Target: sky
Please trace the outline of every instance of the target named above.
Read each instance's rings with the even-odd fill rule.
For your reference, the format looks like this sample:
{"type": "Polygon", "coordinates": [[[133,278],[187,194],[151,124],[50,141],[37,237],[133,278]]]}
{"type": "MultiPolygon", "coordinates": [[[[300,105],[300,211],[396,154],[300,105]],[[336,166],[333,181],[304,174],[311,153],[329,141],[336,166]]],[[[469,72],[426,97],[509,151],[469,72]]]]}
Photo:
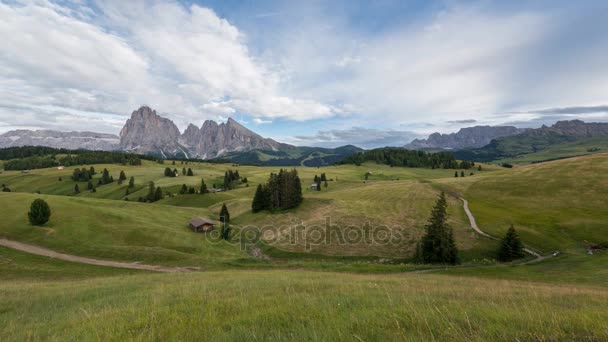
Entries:
{"type": "Polygon", "coordinates": [[[0,0],[0,133],[15,129],[44,129],[90,131],[117,134],[133,110],[147,104],[175,122],[182,131],[190,122],[200,127],[205,119],[225,121],[229,116],[263,136],[298,145],[334,147],[351,143],[362,147],[399,146],[434,132],[448,133],[473,125],[515,125],[519,127],[537,127],[560,120],[608,121],[608,1],[425,1],[388,0],[368,1],[341,0],[325,1],[244,1],[30,0],[0,0]]]}

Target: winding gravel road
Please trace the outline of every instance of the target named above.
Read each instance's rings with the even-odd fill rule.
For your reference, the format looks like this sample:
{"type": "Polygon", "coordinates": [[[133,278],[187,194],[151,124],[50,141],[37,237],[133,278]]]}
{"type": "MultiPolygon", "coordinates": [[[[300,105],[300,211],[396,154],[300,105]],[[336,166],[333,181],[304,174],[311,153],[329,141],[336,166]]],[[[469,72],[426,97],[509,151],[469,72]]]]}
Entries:
{"type": "MultiPolygon", "coordinates": [[[[478,226],[475,219],[468,206],[468,202],[465,198],[460,198],[463,202],[464,210],[470,222],[471,228],[479,234],[488,238],[495,240],[501,240],[498,238],[490,235],[482,231],[478,226]]],[[[522,263],[523,264],[529,264],[539,262],[551,257],[553,255],[543,256],[536,252],[526,247],[523,251],[535,257],[535,259],[522,263]]]]}

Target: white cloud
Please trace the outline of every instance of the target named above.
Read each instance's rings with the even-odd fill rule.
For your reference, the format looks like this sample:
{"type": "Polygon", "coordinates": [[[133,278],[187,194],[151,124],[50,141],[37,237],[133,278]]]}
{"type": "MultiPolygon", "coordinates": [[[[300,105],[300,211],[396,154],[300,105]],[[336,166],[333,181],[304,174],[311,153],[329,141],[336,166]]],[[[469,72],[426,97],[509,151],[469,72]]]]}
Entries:
{"type": "Polygon", "coordinates": [[[312,100],[289,98],[280,93],[280,78],[249,53],[244,35],[232,24],[216,15],[212,10],[194,5],[187,8],[175,2],[149,1],[112,2],[104,1],[97,4],[103,11],[95,14],[86,6],[74,4],[69,7],[41,0],[12,5],[0,3],[0,62],[0,106],[8,108],[16,104],[23,106],[55,106],[84,113],[89,112],[92,118],[95,112],[128,114],[142,104],[150,104],[161,113],[169,114],[180,126],[238,112],[247,115],[301,119],[324,117],[332,114],[332,108],[312,100]]]}
{"type": "Polygon", "coordinates": [[[270,120],[264,120],[260,118],[254,118],[253,121],[254,123],[259,124],[270,124],[274,121],[270,120]]]}

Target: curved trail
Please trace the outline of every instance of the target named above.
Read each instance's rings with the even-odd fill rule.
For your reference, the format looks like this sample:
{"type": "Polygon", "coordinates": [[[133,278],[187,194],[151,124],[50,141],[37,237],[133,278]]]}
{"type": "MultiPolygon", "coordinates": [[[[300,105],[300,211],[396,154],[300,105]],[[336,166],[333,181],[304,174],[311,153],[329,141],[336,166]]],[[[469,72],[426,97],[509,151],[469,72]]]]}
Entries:
{"type": "Polygon", "coordinates": [[[31,254],[53,258],[66,261],[93,265],[120,268],[143,270],[168,273],[189,272],[194,270],[191,268],[171,267],[167,266],[151,265],[144,264],[114,261],[96,259],[66,254],[58,252],[45,248],[0,238],[0,246],[2,246],[31,254]]]}
{"type": "MultiPolygon", "coordinates": [[[[501,240],[498,238],[490,235],[484,232],[478,227],[475,219],[468,206],[468,202],[465,198],[460,198],[463,202],[464,210],[470,222],[471,228],[479,234],[488,238],[495,240],[501,240]]],[[[524,248],[523,251],[535,257],[535,259],[522,263],[522,265],[534,263],[539,262],[551,257],[551,255],[547,256],[543,256],[536,252],[528,248],[524,248]]]]}

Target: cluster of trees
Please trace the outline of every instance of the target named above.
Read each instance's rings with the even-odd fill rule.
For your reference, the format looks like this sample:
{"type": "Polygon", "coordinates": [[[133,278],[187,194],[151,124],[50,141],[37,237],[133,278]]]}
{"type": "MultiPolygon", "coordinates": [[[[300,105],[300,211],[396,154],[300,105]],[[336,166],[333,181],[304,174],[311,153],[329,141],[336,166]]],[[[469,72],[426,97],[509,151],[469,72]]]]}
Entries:
{"type": "Polygon", "coordinates": [[[7,184],[3,184],[1,185],[2,191],[3,192],[11,192],[10,188],[5,185],[7,184]]]}
{"type": "MultiPolygon", "coordinates": [[[[154,183],[155,182],[150,181],[148,187],[149,189],[145,199],[145,201],[150,202],[155,202],[159,200],[163,199],[164,196],[161,187],[156,187],[154,183]]],[[[141,202],[141,197],[140,200],[141,202]]]]}
{"type": "Polygon", "coordinates": [[[195,194],[196,192],[195,188],[193,187],[189,187],[185,184],[183,184],[180,190],[180,194],[195,194]]]}
{"type": "Polygon", "coordinates": [[[164,176],[169,177],[175,177],[179,174],[176,168],[172,170],[168,167],[166,167],[164,171],[164,176]]]}
{"type": "MultiPolygon", "coordinates": [[[[98,182],[98,185],[103,185],[108,184],[114,182],[114,180],[112,176],[110,175],[108,170],[104,168],[102,175],[98,182]]],[[[123,178],[126,179],[126,176],[123,178]]],[[[123,175],[124,177],[124,173],[123,171],[123,175]]]]}
{"type": "Polygon", "coordinates": [[[252,212],[258,212],[262,210],[266,210],[287,209],[297,207],[303,200],[301,182],[296,170],[289,171],[281,169],[278,174],[271,173],[266,185],[259,184],[253,200],[252,207],[252,212]]]}
{"type": "MultiPolygon", "coordinates": [[[[460,177],[465,177],[465,175],[464,171],[461,171],[460,173],[460,177]]],[[[459,175],[458,171],[455,171],[454,177],[457,177],[455,178],[459,177],[459,175]]],[[[472,176],[475,174],[472,172],[470,172],[470,176],[472,176]]]]}
{"type": "Polygon", "coordinates": [[[235,188],[238,184],[238,183],[241,179],[241,178],[237,169],[236,171],[229,170],[225,172],[223,184],[223,189],[226,190],[231,190],[235,188]]]}
{"type": "Polygon", "coordinates": [[[78,168],[74,169],[72,176],[73,181],[89,181],[96,172],[93,166],[91,166],[88,171],[86,168],[81,168],[83,169],[78,168]]]}
{"type": "Polygon", "coordinates": [[[326,187],[327,189],[328,185],[327,179],[325,173],[321,173],[321,176],[315,175],[313,180],[315,181],[313,182],[317,184],[316,189],[317,191],[321,191],[321,183],[323,182],[325,187],[326,187]]]}
{"type": "Polygon", "coordinates": [[[0,149],[0,159],[8,161],[4,165],[4,170],[21,170],[45,168],[62,165],[69,166],[91,164],[112,164],[135,165],[141,165],[142,159],[152,160],[152,157],[128,153],[108,151],[97,151],[57,149],[46,147],[38,147],[27,146],[23,147],[13,147],[0,149]],[[61,157],[56,156],[61,155],[61,157]]]}
{"type": "Polygon", "coordinates": [[[337,164],[351,164],[360,165],[365,162],[371,161],[380,164],[384,164],[394,166],[424,168],[434,168],[453,169],[465,166],[472,166],[473,162],[458,162],[452,153],[447,152],[429,153],[422,151],[409,150],[397,148],[380,148],[354,154],[342,160],[337,164]]]}

